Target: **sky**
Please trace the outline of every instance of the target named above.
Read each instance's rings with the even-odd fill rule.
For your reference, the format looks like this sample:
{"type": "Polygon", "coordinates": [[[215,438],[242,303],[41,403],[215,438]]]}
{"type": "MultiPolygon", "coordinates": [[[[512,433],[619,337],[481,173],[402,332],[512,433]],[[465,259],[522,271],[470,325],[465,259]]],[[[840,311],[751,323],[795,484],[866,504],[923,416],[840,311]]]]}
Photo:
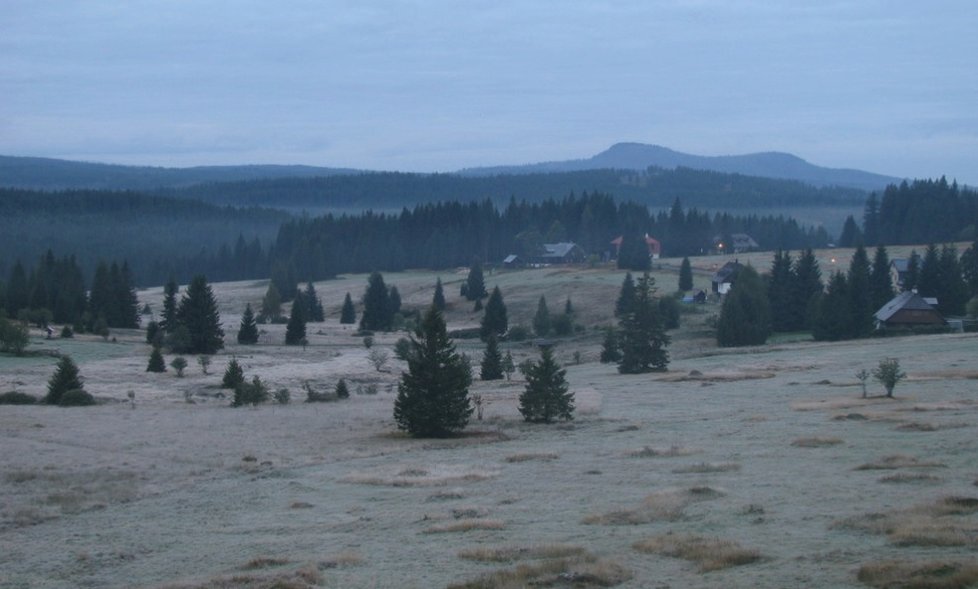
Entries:
{"type": "Polygon", "coordinates": [[[650,143],[697,155],[728,155],[767,151],[787,151],[818,165],[860,169],[900,177],[946,177],[978,186],[978,3],[971,0],[800,0],[788,2],[761,0],[485,0],[127,1],[4,0],[0,9],[0,154],[163,166],[268,163],[429,172],[589,157],[620,141],[650,143]]]}

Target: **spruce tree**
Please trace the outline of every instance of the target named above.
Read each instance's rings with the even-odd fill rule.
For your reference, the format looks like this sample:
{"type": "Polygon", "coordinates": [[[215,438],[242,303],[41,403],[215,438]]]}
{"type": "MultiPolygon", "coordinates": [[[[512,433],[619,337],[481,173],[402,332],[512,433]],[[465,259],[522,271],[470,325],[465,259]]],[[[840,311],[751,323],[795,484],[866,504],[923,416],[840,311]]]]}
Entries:
{"type": "Polygon", "coordinates": [[[285,334],[285,345],[304,345],[306,342],[306,306],[302,301],[297,299],[293,303],[285,334]]]}
{"type": "Polygon", "coordinates": [[[506,380],[510,380],[511,375],[515,372],[516,368],[510,351],[507,351],[501,362],[501,369],[506,376],[506,380]]]}
{"type": "Polygon", "coordinates": [[[871,306],[874,312],[878,310],[893,298],[894,294],[890,269],[890,262],[886,249],[882,244],[876,248],[870,274],[870,284],[871,306]]]}
{"type": "Polygon", "coordinates": [[[242,316],[240,326],[237,335],[238,344],[247,345],[257,344],[259,336],[257,324],[251,307],[249,302],[242,316]]]}
{"type": "Polygon", "coordinates": [[[388,296],[389,314],[393,321],[393,316],[401,311],[402,301],[398,290],[396,286],[392,285],[389,290],[388,296]]]}
{"type": "Polygon", "coordinates": [[[961,265],[958,259],[956,247],[946,243],[941,250],[938,268],[940,293],[938,297],[938,308],[943,315],[962,315],[965,311],[965,306],[969,298],[968,286],[963,276],[961,265]]]}
{"type": "Polygon", "coordinates": [[[646,272],[634,287],[635,297],[627,312],[620,317],[620,340],[621,356],[618,367],[620,373],[629,374],[666,370],[668,363],[668,353],[666,349],[670,341],[658,313],[658,305],[654,299],[655,287],[654,279],[646,272]]]}
{"type": "Polygon", "coordinates": [[[527,383],[519,398],[519,411],[527,422],[538,423],[550,423],[556,419],[573,420],[574,407],[574,394],[570,391],[565,377],[566,373],[554,359],[552,351],[548,346],[541,349],[541,357],[538,362],[528,364],[524,372],[527,383]]]}
{"type": "Polygon", "coordinates": [[[440,312],[444,312],[446,305],[442,283],[439,276],[436,282],[435,290],[432,302],[433,306],[440,312]]]}
{"type": "Polygon", "coordinates": [[[373,272],[368,279],[368,285],[363,298],[363,310],[360,322],[360,329],[370,331],[389,331],[392,323],[392,315],[390,311],[389,291],[380,272],[373,272]]]}
{"type": "Polygon", "coordinates": [[[502,356],[498,345],[498,341],[495,333],[489,333],[487,340],[487,344],[481,364],[480,378],[484,381],[503,379],[502,362],[502,356]]]}
{"type": "Polygon", "coordinates": [[[605,330],[605,334],[602,343],[602,347],[599,359],[601,363],[616,363],[621,359],[621,355],[618,336],[614,328],[609,326],[605,330]]]}
{"type": "Polygon", "coordinates": [[[19,310],[29,307],[30,303],[29,299],[30,295],[28,277],[25,269],[22,263],[18,260],[13,267],[8,281],[6,287],[6,301],[5,301],[7,316],[11,318],[16,318],[19,310]]]}
{"type": "Polygon", "coordinates": [[[975,240],[968,249],[963,252],[960,258],[961,272],[964,279],[967,285],[969,293],[973,296],[978,295],[978,240],[975,240]]]}
{"type": "Polygon", "coordinates": [[[856,249],[851,260],[847,276],[847,287],[850,300],[850,308],[852,322],[850,333],[851,337],[862,337],[869,334],[873,327],[873,314],[877,309],[873,307],[871,295],[871,267],[865,248],[860,244],[856,249]]]}
{"type": "Polygon", "coordinates": [[[688,291],[693,289],[693,278],[691,264],[688,257],[684,257],[681,263],[679,274],[679,283],[678,287],[680,291],[688,291]]]}
{"type": "Polygon", "coordinates": [[[797,318],[798,309],[794,305],[792,291],[795,285],[795,279],[790,252],[784,252],[779,248],[775,254],[767,286],[767,295],[770,312],[771,329],[776,332],[783,332],[792,331],[798,323],[797,318]]]}
{"type": "Polygon", "coordinates": [[[486,297],[487,293],[485,287],[483,271],[481,263],[477,258],[471,265],[465,284],[465,292],[464,296],[470,301],[476,301],[486,297]]]}
{"type": "Polygon", "coordinates": [[[306,305],[306,317],[308,322],[323,322],[325,319],[323,306],[312,282],[308,282],[302,298],[306,305]]]}
{"type": "Polygon", "coordinates": [[[748,265],[741,269],[731,290],[725,295],[717,327],[717,340],[719,346],[726,347],[757,345],[763,345],[771,331],[771,316],[768,298],[762,280],[752,266],[748,265]]]}
{"type": "Polygon", "coordinates": [[[171,276],[166,284],[164,288],[164,297],[162,314],[160,322],[160,327],[166,332],[172,331],[176,326],[177,295],[180,290],[174,278],[171,276]]]}
{"type": "Polygon", "coordinates": [[[545,296],[541,296],[538,302],[538,307],[533,319],[533,325],[534,331],[538,337],[545,337],[550,333],[551,327],[551,320],[545,296]]]}
{"type": "Polygon", "coordinates": [[[340,324],[352,324],[356,323],[356,311],[351,297],[349,292],[347,292],[341,309],[340,324]]]}
{"type": "Polygon", "coordinates": [[[651,261],[648,252],[648,247],[640,234],[626,231],[622,236],[622,242],[618,249],[618,253],[617,268],[637,271],[646,271],[650,269],[651,265],[651,261]]]}
{"type": "Polygon", "coordinates": [[[337,383],[335,389],[335,393],[338,399],[348,399],[350,395],[348,386],[345,379],[341,378],[337,383]]]}
{"type": "Polygon", "coordinates": [[[150,356],[146,370],[148,372],[161,373],[166,371],[166,367],[164,358],[160,349],[158,346],[154,346],[150,356]]]}
{"type": "Polygon", "coordinates": [[[68,391],[83,390],[83,386],[77,365],[73,361],[69,356],[62,356],[58,363],[55,371],[48,383],[48,391],[43,400],[44,403],[54,405],[61,404],[62,398],[68,391]]]}
{"type": "Polygon", "coordinates": [[[823,292],[823,287],[819,264],[811,248],[807,248],[795,262],[793,275],[794,283],[791,294],[792,300],[792,316],[794,320],[791,326],[792,331],[805,328],[810,328],[810,311],[816,296],[823,292]]]}
{"type": "Polygon", "coordinates": [[[920,280],[921,262],[920,256],[916,252],[915,250],[911,250],[908,260],[907,267],[902,286],[902,291],[912,291],[918,288],[920,280]]]}
{"type": "Polygon", "coordinates": [[[242,368],[236,359],[232,357],[222,378],[221,388],[232,389],[236,389],[240,384],[244,382],[244,374],[242,368]]]}
{"type": "Polygon", "coordinates": [[[261,323],[276,322],[281,318],[281,310],[282,298],[277,286],[274,282],[270,282],[262,301],[261,308],[258,319],[261,323]]]}
{"type": "Polygon", "coordinates": [[[211,355],[224,347],[223,341],[224,333],[221,327],[220,317],[212,290],[203,274],[192,279],[181,301],[176,314],[178,324],[187,330],[188,340],[183,348],[174,350],[179,353],[198,354],[206,354],[211,355]]]}
{"type": "Polygon", "coordinates": [[[444,320],[439,312],[432,307],[425,314],[415,334],[411,338],[412,351],[408,357],[408,372],[402,374],[394,407],[394,418],[398,427],[416,437],[444,437],[454,434],[465,427],[473,411],[468,394],[468,388],[471,383],[471,370],[467,362],[456,350],[453,342],[448,336],[444,320]]]}
{"type": "Polygon", "coordinates": [[[615,317],[621,317],[628,312],[635,300],[635,285],[632,276],[630,272],[626,272],[615,307],[615,317]]]}
{"type": "Polygon", "coordinates": [[[839,239],[839,246],[845,248],[854,247],[863,243],[863,239],[862,234],[852,215],[848,215],[845,221],[842,232],[839,239]]]}
{"type": "Polygon", "coordinates": [[[836,272],[831,277],[825,293],[818,297],[814,307],[812,322],[812,330],[814,339],[820,341],[835,341],[850,338],[852,331],[852,314],[850,308],[850,300],[846,275],[841,272],[836,272]]]}
{"type": "Polygon", "coordinates": [[[863,232],[864,242],[866,246],[881,245],[879,232],[880,226],[879,202],[874,191],[867,199],[864,211],[863,222],[863,232]]]}
{"type": "Polygon", "coordinates": [[[500,289],[497,285],[493,290],[485,306],[485,311],[480,328],[480,336],[485,341],[492,335],[501,335],[505,334],[508,328],[508,324],[507,309],[503,300],[500,289]]]}

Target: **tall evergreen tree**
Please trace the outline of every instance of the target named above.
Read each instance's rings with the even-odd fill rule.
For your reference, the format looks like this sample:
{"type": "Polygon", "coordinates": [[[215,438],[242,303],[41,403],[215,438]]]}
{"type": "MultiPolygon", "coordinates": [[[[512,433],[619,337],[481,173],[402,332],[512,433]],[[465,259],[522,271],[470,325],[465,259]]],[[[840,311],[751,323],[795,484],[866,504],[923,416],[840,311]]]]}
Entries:
{"type": "Polygon", "coordinates": [[[410,338],[412,350],[408,357],[408,372],[402,374],[394,407],[394,418],[399,428],[417,437],[444,437],[454,434],[465,427],[473,411],[468,394],[468,389],[471,383],[471,369],[465,359],[457,353],[453,342],[448,336],[444,320],[439,312],[432,307],[426,312],[416,333],[410,338]]]}
{"type": "Polygon", "coordinates": [[[164,293],[163,308],[160,323],[160,328],[167,332],[174,330],[176,324],[177,296],[179,288],[174,278],[171,275],[164,288],[164,293]]]}
{"type": "Polygon", "coordinates": [[[970,295],[973,296],[978,295],[978,239],[976,239],[969,248],[962,253],[960,261],[963,276],[967,284],[970,295]]]}
{"type": "Polygon", "coordinates": [[[237,335],[237,340],[239,344],[246,345],[252,345],[258,343],[259,334],[257,324],[251,307],[249,302],[242,316],[239,329],[237,335]]]}
{"type": "Polygon", "coordinates": [[[879,201],[874,191],[867,199],[864,211],[863,222],[863,236],[865,245],[869,246],[882,245],[880,238],[880,226],[879,201]]]}
{"type": "Polygon", "coordinates": [[[364,308],[361,316],[360,329],[372,331],[387,331],[391,329],[393,315],[390,311],[389,293],[382,276],[379,272],[373,272],[368,279],[368,285],[364,295],[363,302],[364,308]]]}
{"type": "Polygon", "coordinates": [[[258,319],[258,321],[265,323],[268,322],[277,322],[281,317],[282,312],[281,310],[282,298],[278,289],[275,283],[270,281],[267,289],[262,301],[261,308],[258,319]]]}
{"type": "Polygon", "coordinates": [[[541,296],[538,302],[538,307],[533,319],[533,327],[534,331],[538,337],[545,337],[550,333],[551,327],[551,320],[545,296],[541,296]]]}
{"type": "Polygon", "coordinates": [[[303,293],[303,300],[306,305],[306,313],[307,321],[314,322],[323,322],[325,319],[324,309],[321,300],[318,295],[312,282],[308,282],[303,293]]]}
{"type": "Polygon", "coordinates": [[[389,308],[389,313],[391,317],[400,312],[402,304],[401,298],[398,290],[396,286],[392,285],[389,290],[388,296],[389,308]]]}
{"type": "Polygon", "coordinates": [[[811,328],[810,316],[814,303],[814,298],[823,291],[820,268],[817,260],[811,248],[806,248],[796,261],[794,270],[795,284],[793,291],[793,316],[796,322],[792,326],[792,331],[805,328],[811,328]]]}
{"type": "Polygon", "coordinates": [[[341,311],[340,324],[352,324],[356,323],[356,311],[351,297],[348,291],[345,296],[341,311]]]}
{"type": "Polygon", "coordinates": [[[230,389],[234,390],[240,385],[245,382],[243,370],[236,358],[233,356],[228,365],[222,378],[221,388],[230,389]]]}
{"type": "Polygon", "coordinates": [[[921,259],[915,250],[911,250],[907,264],[907,270],[903,281],[902,288],[903,291],[913,291],[917,289],[920,281],[921,259]]]}
{"type": "Polygon", "coordinates": [[[306,342],[306,304],[297,298],[293,303],[285,334],[285,345],[304,345],[306,342]]]}
{"type": "MultiPolygon", "coordinates": [[[[729,292],[725,295],[717,328],[717,337],[718,345],[725,347],[760,345],[764,344],[771,331],[771,313],[769,300],[762,281],[752,266],[748,265],[741,268],[736,281],[729,292]]],[[[785,263],[782,255],[782,264],[785,263]]]]}
{"type": "Polygon", "coordinates": [[[622,236],[622,241],[618,251],[617,268],[635,271],[646,271],[650,269],[651,263],[647,246],[643,237],[638,233],[626,231],[622,236]]]}
{"type": "Polygon", "coordinates": [[[166,371],[165,361],[160,348],[158,346],[154,346],[150,356],[146,370],[148,372],[161,373],[166,371]]]}
{"type": "Polygon", "coordinates": [[[614,315],[620,318],[628,312],[635,300],[635,286],[631,272],[626,272],[616,303],[614,315]]]}
{"type": "Polygon", "coordinates": [[[955,246],[946,243],[942,248],[939,259],[939,276],[940,292],[938,300],[938,307],[942,314],[949,315],[962,315],[965,311],[965,306],[969,298],[969,289],[963,275],[955,246]]]}
{"type": "Polygon", "coordinates": [[[519,399],[519,410],[526,421],[536,423],[549,423],[557,419],[572,420],[574,409],[574,394],[570,392],[566,379],[566,373],[554,359],[552,351],[548,346],[541,349],[541,357],[538,362],[529,364],[525,371],[527,384],[519,399]]]}
{"type": "Polygon", "coordinates": [[[482,263],[477,259],[471,264],[465,285],[465,291],[464,296],[470,301],[475,301],[486,297],[487,293],[485,287],[482,263]]]}
{"type": "Polygon", "coordinates": [[[620,317],[620,339],[621,357],[618,367],[620,373],[627,374],[666,370],[668,363],[668,353],[666,349],[670,341],[658,312],[658,306],[654,298],[655,288],[654,279],[646,272],[635,286],[635,298],[628,311],[620,317]]]}
{"type": "Polygon", "coordinates": [[[851,214],[845,220],[842,232],[839,239],[839,247],[854,247],[859,244],[863,243],[863,237],[859,228],[851,214]]]}
{"type": "Polygon", "coordinates": [[[873,327],[873,315],[877,309],[873,307],[871,288],[871,267],[865,248],[860,244],[856,249],[851,260],[847,276],[847,285],[850,302],[850,310],[852,319],[851,328],[851,337],[862,337],[869,334],[873,327]]]}
{"type": "Polygon", "coordinates": [[[916,282],[916,287],[920,295],[924,297],[936,297],[940,303],[941,287],[940,256],[936,244],[929,244],[921,262],[919,276],[916,282]]]}
{"type": "Polygon", "coordinates": [[[487,345],[481,363],[480,378],[484,381],[503,379],[502,360],[502,356],[498,345],[498,341],[495,333],[490,332],[487,338],[487,345]]]}
{"type": "Polygon", "coordinates": [[[44,404],[59,405],[65,393],[75,390],[83,390],[83,386],[77,365],[73,361],[70,356],[65,355],[60,358],[55,371],[48,383],[48,391],[43,400],[44,404]]]}
{"type": "Polygon", "coordinates": [[[619,339],[615,329],[609,326],[605,330],[605,335],[602,342],[602,347],[599,359],[601,363],[616,363],[620,361],[621,357],[619,339]]]}
{"type": "Polygon", "coordinates": [[[501,335],[505,334],[508,328],[508,324],[507,309],[503,300],[500,289],[496,285],[490,295],[485,307],[485,310],[480,329],[480,335],[483,340],[487,340],[492,335],[501,335]]]}
{"type": "Polygon", "coordinates": [[[7,315],[12,318],[16,318],[18,310],[30,307],[30,297],[28,277],[25,268],[18,259],[11,271],[10,277],[6,286],[6,307],[7,315]]]}
{"type": "Polygon", "coordinates": [[[192,279],[181,301],[176,314],[178,324],[187,330],[188,340],[183,348],[174,350],[179,353],[198,354],[213,354],[224,347],[223,336],[217,304],[210,286],[203,275],[198,275],[192,279]]]}
{"type": "Polygon", "coordinates": [[[776,332],[786,332],[794,330],[798,324],[797,314],[799,310],[794,304],[793,290],[796,284],[796,277],[793,272],[793,266],[790,252],[784,252],[779,248],[775,253],[769,278],[767,284],[767,293],[770,315],[770,329],[776,332]]]}
{"type": "Polygon", "coordinates": [[[444,312],[446,305],[446,301],[444,295],[442,283],[439,276],[436,282],[435,291],[433,297],[432,303],[436,309],[440,312],[444,312]]]}
{"type": "Polygon", "coordinates": [[[693,276],[690,262],[688,257],[684,257],[681,264],[679,272],[679,283],[678,287],[680,291],[688,291],[693,289],[693,276]]]}
{"type": "Polygon", "coordinates": [[[851,299],[849,295],[846,275],[841,272],[836,272],[831,276],[825,293],[819,296],[814,306],[812,321],[812,330],[814,339],[821,341],[836,341],[851,337],[853,320],[852,313],[850,309],[851,299]]]}
{"type": "Polygon", "coordinates": [[[890,269],[890,261],[885,246],[879,245],[876,249],[873,260],[870,276],[870,284],[871,306],[874,313],[893,298],[894,294],[890,269]]]}

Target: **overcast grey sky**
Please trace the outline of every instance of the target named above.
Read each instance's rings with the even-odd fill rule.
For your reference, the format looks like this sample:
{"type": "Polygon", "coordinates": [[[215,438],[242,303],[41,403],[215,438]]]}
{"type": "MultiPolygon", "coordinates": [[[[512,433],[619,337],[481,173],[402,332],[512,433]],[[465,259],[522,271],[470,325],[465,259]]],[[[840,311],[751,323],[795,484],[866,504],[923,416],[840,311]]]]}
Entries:
{"type": "Polygon", "coordinates": [[[797,0],[624,0],[609,2],[587,0],[203,1],[116,1],[4,0],[0,8],[0,153],[169,166],[244,163],[292,163],[410,171],[448,171],[464,167],[588,157],[619,141],[653,143],[703,156],[786,150],[819,165],[859,168],[900,177],[947,177],[978,185],[978,3],[973,0],[797,0]]]}

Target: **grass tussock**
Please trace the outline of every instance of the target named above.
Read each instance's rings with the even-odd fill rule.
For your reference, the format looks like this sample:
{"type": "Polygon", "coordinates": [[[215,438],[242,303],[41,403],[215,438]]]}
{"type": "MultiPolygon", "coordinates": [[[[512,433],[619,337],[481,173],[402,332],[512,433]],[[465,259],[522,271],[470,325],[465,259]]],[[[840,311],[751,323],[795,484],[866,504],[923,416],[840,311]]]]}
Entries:
{"type": "Polygon", "coordinates": [[[835,522],[831,527],[850,529],[878,535],[885,535],[890,543],[899,546],[932,546],[937,547],[960,546],[978,546],[978,525],[972,521],[961,521],[961,517],[978,513],[978,498],[953,496],[941,498],[933,503],[919,505],[908,508],[879,513],[872,513],[843,519],[835,522]]]}
{"type": "Polygon", "coordinates": [[[448,523],[432,526],[424,530],[425,534],[446,533],[462,533],[477,530],[499,530],[505,528],[505,523],[500,520],[475,518],[477,519],[462,519],[448,523]]]}
{"type": "Polygon", "coordinates": [[[289,564],[291,561],[285,558],[271,557],[260,556],[253,558],[240,568],[243,570],[256,570],[283,566],[289,564]]]}
{"type": "Polygon", "coordinates": [[[940,482],[943,478],[924,473],[895,473],[895,474],[884,476],[879,478],[877,482],[889,484],[903,484],[926,483],[933,483],[940,482]]]}
{"type": "Polygon", "coordinates": [[[244,575],[221,576],[197,582],[170,584],[159,587],[159,589],[315,589],[319,587],[322,580],[322,575],[316,565],[310,564],[293,571],[267,575],[255,573],[244,575]]]}
{"type": "Polygon", "coordinates": [[[742,466],[738,463],[729,462],[725,463],[706,463],[704,462],[676,468],[671,471],[675,474],[704,474],[739,471],[742,466]]]}
{"type": "Polygon", "coordinates": [[[866,564],[860,567],[857,573],[857,579],[868,586],[880,589],[963,589],[978,585],[978,562],[937,561],[919,562],[902,561],[885,561],[866,564]]]}
{"type": "Polygon", "coordinates": [[[581,556],[586,554],[586,550],[582,546],[563,544],[543,544],[539,545],[520,547],[514,546],[492,547],[481,547],[463,550],[458,553],[459,558],[483,562],[512,562],[523,560],[555,559],[581,556]]]}
{"type": "Polygon", "coordinates": [[[368,485],[403,487],[441,486],[460,483],[484,481],[498,476],[499,471],[493,470],[479,469],[453,465],[447,465],[423,469],[414,467],[395,471],[363,472],[353,472],[339,479],[341,482],[368,485]]]}
{"type": "Polygon", "coordinates": [[[749,370],[734,372],[723,372],[703,373],[697,370],[694,370],[686,374],[669,374],[658,378],[657,380],[668,382],[685,382],[694,381],[714,383],[731,382],[774,378],[776,373],[769,371],[749,370]]]}
{"type": "Polygon", "coordinates": [[[521,589],[527,587],[545,587],[556,586],[583,589],[602,587],[613,587],[632,579],[632,573],[615,561],[597,557],[590,553],[575,557],[544,560],[540,562],[519,564],[515,567],[495,571],[466,582],[449,585],[448,589],[521,589]]]}
{"type": "Polygon", "coordinates": [[[649,446],[645,446],[640,449],[628,453],[628,457],[641,458],[658,458],[679,457],[692,455],[701,451],[697,449],[674,445],[666,448],[657,448],[649,446]]]}
{"type": "Polygon", "coordinates": [[[650,553],[680,558],[697,564],[701,573],[754,563],[762,557],[757,550],[744,548],[734,541],[686,534],[673,534],[669,533],[637,542],[632,547],[639,552],[650,553]]]}
{"type": "Polygon", "coordinates": [[[790,444],[795,447],[810,448],[828,447],[838,445],[843,443],[843,440],[833,437],[819,437],[805,437],[796,439],[790,444]]]}
{"type": "Polygon", "coordinates": [[[504,460],[508,463],[517,463],[531,461],[550,461],[558,459],[559,457],[556,453],[548,452],[542,453],[520,453],[506,456],[504,460]]]}
{"type": "Polygon", "coordinates": [[[723,494],[711,487],[699,486],[686,489],[666,490],[651,494],[645,498],[639,506],[631,509],[617,510],[600,514],[593,514],[585,517],[581,522],[588,525],[637,525],[660,521],[674,521],[682,517],[686,507],[693,503],[713,499],[723,494]]]}
{"type": "Polygon", "coordinates": [[[902,468],[933,468],[946,467],[946,464],[932,461],[924,461],[914,456],[902,455],[898,454],[883,457],[873,462],[863,464],[854,469],[858,471],[865,470],[892,470],[902,468]]]}
{"type": "Polygon", "coordinates": [[[918,432],[933,432],[950,429],[956,429],[968,427],[968,424],[962,423],[942,423],[918,422],[907,422],[896,427],[897,431],[918,432]]]}

